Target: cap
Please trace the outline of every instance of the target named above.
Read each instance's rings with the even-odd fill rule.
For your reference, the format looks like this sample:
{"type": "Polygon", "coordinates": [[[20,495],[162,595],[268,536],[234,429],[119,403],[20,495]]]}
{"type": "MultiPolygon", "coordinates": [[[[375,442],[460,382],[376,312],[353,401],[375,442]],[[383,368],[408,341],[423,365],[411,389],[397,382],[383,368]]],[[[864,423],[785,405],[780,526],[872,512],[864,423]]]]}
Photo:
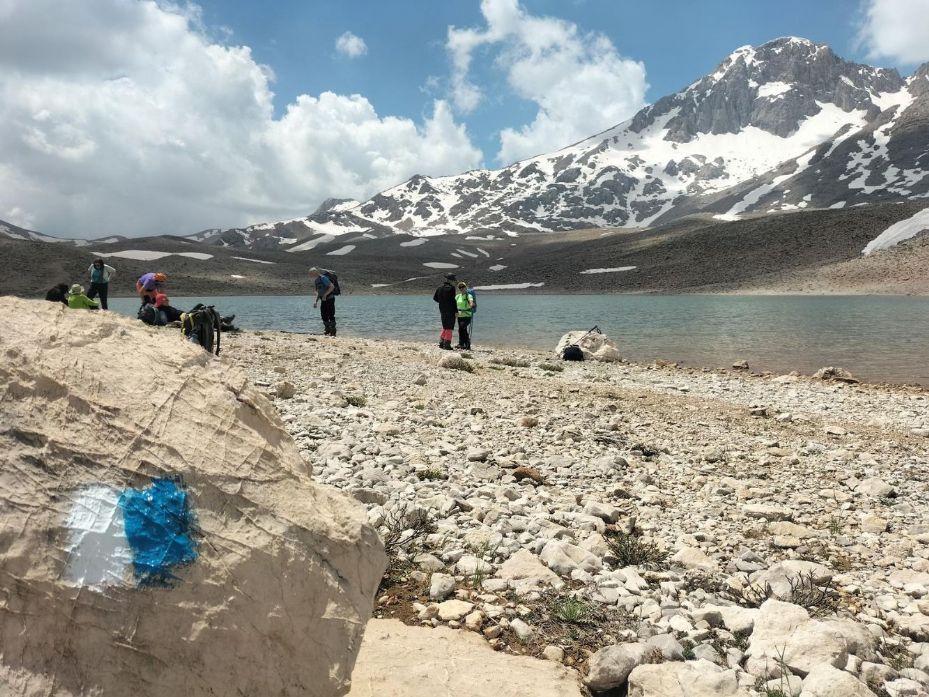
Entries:
{"type": "Polygon", "coordinates": [[[445,275],[445,279],[451,281],[455,281],[457,276],[453,273],[449,273],[445,275]]]}
{"type": "Polygon", "coordinates": [[[84,293],[84,289],[82,285],[76,283],[71,286],[70,290],[70,294],[79,295],[84,293]]]}

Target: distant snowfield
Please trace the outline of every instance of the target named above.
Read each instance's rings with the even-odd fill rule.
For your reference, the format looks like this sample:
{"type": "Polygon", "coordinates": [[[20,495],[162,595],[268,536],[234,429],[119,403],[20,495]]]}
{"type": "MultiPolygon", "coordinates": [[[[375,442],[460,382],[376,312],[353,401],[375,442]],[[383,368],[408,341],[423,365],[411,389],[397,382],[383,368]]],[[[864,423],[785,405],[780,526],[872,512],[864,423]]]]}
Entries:
{"type": "Polygon", "coordinates": [[[266,264],[275,264],[276,262],[269,261],[250,258],[234,256],[232,258],[234,259],[252,262],[266,264]]]}
{"type": "Polygon", "coordinates": [[[419,246],[426,243],[428,240],[424,238],[417,238],[417,239],[401,242],[400,245],[402,247],[412,247],[419,246]]]}
{"type": "Polygon", "coordinates": [[[508,267],[505,265],[497,264],[492,266],[488,267],[490,271],[500,271],[505,269],[508,267]]]}
{"type": "Polygon", "coordinates": [[[356,245],[345,245],[345,246],[327,253],[328,256],[338,256],[347,255],[355,249],[356,245]]]}
{"type": "Polygon", "coordinates": [[[123,258],[146,261],[151,261],[170,256],[180,256],[200,260],[207,260],[213,258],[212,254],[201,253],[197,252],[182,252],[178,253],[153,251],[149,250],[122,250],[124,251],[111,252],[107,253],[101,252],[91,252],[91,254],[101,257],[112,257],[123,258]]]}
{"type": "Polygon", "coordinates": [[[460,268],[456,264],[441,262],[427,262],[422,265],[430,268],[441,269],[455,269],[460,268]]]}
{"type": "Polygon", "coordinates": [[[887,249],[915,236],[921,232],[929,230],[929,208],[925,208],[909,218],[898,222],[888,228],[866,246],[862,252],[866,257],[876,251],[887,249]]]}
{"type": "Polygon", "coordinates": [[[456,252],[460,253],[459,254],[467,256],[473,258],[477,258],[478,254],[471,252],[458,248],[456,248],[456,252]]]}
{"type": "Polygon", "coordinates": [[[636,266],[622,266],[624,267],[604,268],[600,268],[590,269],[579,272],[581,274],[598,274],[607,273],[624,272],[633,270],[637,268],[636,266]]]}
{"type": "Polygon", "coordinates": [[[234,274],[230,274],[230,277],[236,279],[242,279],[246,278],[245,276],[241,275],[234,274]]]}
{"type": "Polygon", "coordinates": [[[288,252],[295,252],[311,250],[320,244],[328,243],[336,238],[332,235],[325,234],[318,237],[310,239],[300,244],[286,250],[288,252]]]}
{"type": "Polygon", "coordinates": [[[534,283],[528,282],[526,283],[502,284],[495,285],[473,286],[475,290],[487,291],[504,290],[517,290],[544,286],[544,282],[534,283]]]}

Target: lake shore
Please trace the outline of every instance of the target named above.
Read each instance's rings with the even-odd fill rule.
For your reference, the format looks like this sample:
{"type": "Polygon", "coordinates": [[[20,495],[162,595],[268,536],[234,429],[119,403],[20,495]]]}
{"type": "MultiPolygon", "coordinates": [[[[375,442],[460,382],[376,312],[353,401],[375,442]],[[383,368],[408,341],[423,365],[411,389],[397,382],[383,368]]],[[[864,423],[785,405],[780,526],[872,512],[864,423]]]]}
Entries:
{"type": "MultiPolygon", "coordinates": [[[[769,615],[792,612],[815,646],[829,645],[861,681],[890,686],[929,681],[929,545],[929,392],[919,387],[844,384],[806,378],[640,364],[562,363],[546,351],[480,349],[462,362],[471,372],[438,365],[449,353],[425,344],[354,338],[337,339],[272,332],[246,332],[226,338],[224,354],[270,395],[320,482],[339,488],[363,503],[384,534],[409,524],[423,534],[393,548],[392,567],[378,595],[376,615],[481,633],[495,649],[559,660],[595,680],[612,644],[639,644],[672,667],[684,658],[705,658],[746,687],[759,684],[777,660],[769,648],[790,638],[771,635],[769,615]],[[422,530],[408,521],[412,511],[424,511],[431,527],[422,530]]],[[[811,669],[806,649],[786,655],[792,673],[803,676],[811,669]]]]}

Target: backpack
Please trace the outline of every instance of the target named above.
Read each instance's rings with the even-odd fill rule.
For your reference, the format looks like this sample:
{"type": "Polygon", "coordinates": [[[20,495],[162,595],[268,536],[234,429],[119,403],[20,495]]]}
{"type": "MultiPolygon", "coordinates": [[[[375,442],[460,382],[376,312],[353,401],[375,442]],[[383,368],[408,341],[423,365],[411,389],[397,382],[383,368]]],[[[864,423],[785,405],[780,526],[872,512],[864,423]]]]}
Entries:
{"type": "Polygon", "coordinates": [[[582,349],[576,344],[570,344],[563,349],[562,354],[562,359],[566,361],[584,361],[584,355],[582,349]]]}
{"type": "Polygon", "coordinates": [[[165,313],[156,308],[152,303],[144,303],[140,308],[137,314],[137,318],[148,325],[155,326],[164,326],[168,323],[165,313]]]}
{"type": "Polygon", "coordinates": [[[190,312],[181,314],[181,328],[184,335],[193,343],[198,344],[210,353],[214,353],[218,356],[220,352],[221,320],[219,313],[211,306],[205,306],[199,303],[190,312]]]}
{"type": "Polygon", "coordinates": [[[475,289],[469,288],[467,292],[468,295],[473,304],[471,309],[472,315],[476,314],[477,306],[475,289]]]}
{"type": "Polygon", "coordinates": [[[331,295],[340,295],[341,293],[337,274],[332,271],[326,270],[322,271],[322,275],[329,279],[333,283],[334,289],[331,295]]]}

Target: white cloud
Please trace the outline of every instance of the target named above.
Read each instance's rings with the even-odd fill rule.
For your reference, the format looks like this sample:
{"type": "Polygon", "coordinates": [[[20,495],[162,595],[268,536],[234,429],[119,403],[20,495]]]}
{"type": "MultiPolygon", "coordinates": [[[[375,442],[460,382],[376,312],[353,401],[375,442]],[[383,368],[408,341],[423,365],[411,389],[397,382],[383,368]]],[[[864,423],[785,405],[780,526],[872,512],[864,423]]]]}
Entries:
{"type": "Polygon", "coordinates": [[[518,96],[532,101],[539,107],[534,120],[517,129],[507,128],[502,131],[498,159],[504,163],[553,150],[594,134],[626,119],[643,106],[647,87],[645,67],[642,63],[622,57],[609,39],[600,33],[581,33],[575,24],[558,18],[531,16],[514,0],[482,0],[481,9],[487,25],[483,29],[449,27],[447,46],[452,65],[451,92],[454,105],[462,112],[469,112],[478,106],[483,96],[480,88],[470,78],[472,59],[479,48],[488,47],[495,52],[495,65],[504,70],[509,86],[518,96]]]}
{"type": "Polygon", "coordinates": [[[351,58],[357,58],[367,53],[367,46],[364,40],[351,32],[347,31],[336,39],[336,49],[339,53],[351,58]]]}
{"type": "Polygon", "coordinates": [[[929,61],[929,0],[865,0],[862,26],[860,30],[860,38],[872,58],[885,57],[907,64],[929,61]]]}
{"type": "Polygon", "coordinates": [[[102,0],[62,3],[55,0],[1,0],[0,13],[0,218],[51,234],[90,237],[118,234],[190,233],[202,228],[239,225],[297,217],[311,212],[322,199],[333,196],[363,199],[416,173],[446,175],[478,166],[482,157],[445,102],[437,100],[420,121],[378,114],[366,97],[330,93],[299,97],[275,119],[270,69],[257,63],[248,48],[211,42],[198,27],[195,15],[151,2],[102,0]]]}

